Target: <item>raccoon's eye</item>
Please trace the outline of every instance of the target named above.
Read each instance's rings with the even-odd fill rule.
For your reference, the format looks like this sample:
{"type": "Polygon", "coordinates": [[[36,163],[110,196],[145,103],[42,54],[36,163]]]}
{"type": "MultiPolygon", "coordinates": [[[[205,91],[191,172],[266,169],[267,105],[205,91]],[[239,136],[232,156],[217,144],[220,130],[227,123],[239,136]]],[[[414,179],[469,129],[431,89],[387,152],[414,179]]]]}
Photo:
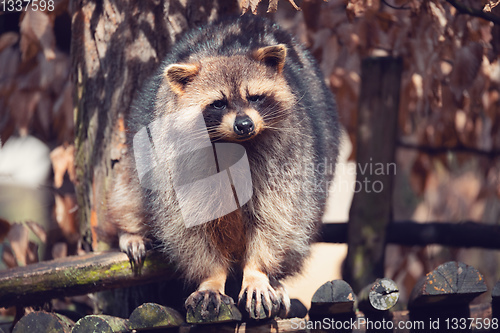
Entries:
{"type": "Polygon", "coordinates": [[[222,110],[226,108],[227,104],[228,103],[224,100],[217,100],[211,104],[211,108],[212,107],[218,110],[222,110]]]}
{"type": "Polygon", "coordinates": [[[262,95],[251,95],[247,97],[248,101],[253,102],[258,102],[263,100],[264,98],[264,96],[262,95]]]}

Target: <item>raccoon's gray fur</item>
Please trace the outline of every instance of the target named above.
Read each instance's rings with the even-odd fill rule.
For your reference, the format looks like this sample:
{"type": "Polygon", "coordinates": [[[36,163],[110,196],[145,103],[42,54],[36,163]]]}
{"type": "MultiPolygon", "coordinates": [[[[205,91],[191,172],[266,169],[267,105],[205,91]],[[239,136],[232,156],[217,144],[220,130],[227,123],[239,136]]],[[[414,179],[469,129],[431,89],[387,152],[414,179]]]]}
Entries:
{"type": "MultiPolygon", "coordinates": [[[[128,153],[121,162],[127,167],[116,179],[109,197],[109,219],[120,228],[120,248],[139,264],[145,254],[144,237],[152,237],[161,242],[166,259],[175,263],[185,278],[199,284],[199,288],[186,301],[187,308],[203,307],[205,316],[210,316],[207,310],[210,304],[218,311],[220,303],[233,301],[224,294],[225,278],[234,268],[243,270],[243,281],[239,301],[251,318],[258,318],[262,308],[268,316],[276,306],[288,310],[290,302],[287,293],[279,281],[300,271],[318,229],[324,209],[329,183],[333,177],[332,169],[337,159],[340,132],[334,99],[310,54],[286,32],[267,20],[250,15],[230,21],[221,22],[191,31],[180,40],[136,99],[126,120],[128,153]],[[184,223],[172,184],[176,166],[169,172],[158,167],[152,170],[151,179],[155,185],[155,190],[145,188],[139,181],[134,156],[134,137],[140,130],[165,115],[173,115],[179,124],[192,116],[194,111],[202,113],[212,142],[236,142],[244,147],[248,158],[254,192],[249,202],[230,214],[210,222],[189,228],[184,223]]],[[[154,142],[155,153],[161,159],[168,160],[172,152],[159,140],[154,142]]],[[[213,194],[214,206],[220,196],[213,194]]]]}

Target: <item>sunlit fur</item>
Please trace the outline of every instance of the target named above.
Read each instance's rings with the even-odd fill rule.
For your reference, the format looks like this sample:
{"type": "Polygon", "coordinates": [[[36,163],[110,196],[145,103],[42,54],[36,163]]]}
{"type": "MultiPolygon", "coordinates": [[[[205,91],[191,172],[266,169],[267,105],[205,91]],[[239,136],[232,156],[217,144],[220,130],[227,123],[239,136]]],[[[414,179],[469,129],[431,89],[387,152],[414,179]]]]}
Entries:
{"type": "MultiPolygon", "coordinates": [[[[129,154],[119,162],[125,170],[117,178],[108,199],[109,211],[108,218],[120,227],[121,232],[153,237],[160,241],[167,258],[172,261],[187,280],[200,283],[199,293],[209,289],[223,294],[226,276],[235,268],[244,271],[242,292],[256,290],[254,297],[276,293],[285,307],[289,306],[288,296],[278,281],[300,271],[318,229],[326,200],[327,184],[334,175],[304,170],[304,165],[323,163],[325,159],[334,164],[338,155],[339,129],[334,100],[310,55],[285,32],[262,18],[244,17],[231,22],[225,22],[194,31],[180,41],[136,99],[128,118],[128,136],[129,154]],[[153,177],[159,191],[146,191],[140,187],[135,168],[132,145],[133,134],[165,114],[174,114],[179,127],[198,112],[203,115],[212,142],[237,142],[244,146],[248,157],[252,177],[253,195],[250,201],[238,210],[217,220],[190,228],[185,227],[172,184],[176,172],[169,163],[172,152],[164,145],[155,145],[156,153],[165,169],[155,168],[153,177]],[[233,132],[234,121],[237,115],[247,115],[254,121],[255,129],[250,137],[241,138],[233,132]],[[224,108],[213,107],[215,101],[224,101],[224,108]],[[275,58],[267,60],[266,54],[275,58]]],[[[211,198],[214,206],[227,193],[204,193],[200,191],[199,198],[211,198]]],[[[188,307],[194,301],[191,296],[187,302],[188,307]]]]}

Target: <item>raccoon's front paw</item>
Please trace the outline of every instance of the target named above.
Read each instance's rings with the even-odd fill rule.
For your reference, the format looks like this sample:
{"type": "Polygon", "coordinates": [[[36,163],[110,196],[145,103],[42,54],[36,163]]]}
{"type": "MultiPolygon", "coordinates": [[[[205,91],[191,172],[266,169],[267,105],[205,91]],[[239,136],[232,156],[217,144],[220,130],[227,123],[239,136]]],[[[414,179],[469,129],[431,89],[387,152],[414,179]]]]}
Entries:
{"type": "Polygon", "coordinates": [[[276,293],[281,305],[280,307],[280,311],[277,315],[281,318],[286,318],[288,313],[289,313],[291,305],[291,302],[287,291],[283,284],[276,280],[272,280],[271,283],[276,293]]]}
{"type": "Polygon", "coordinates": [[[277,316],[285,318],[290,306],[290,301],[287,293],[283,286],[278,281],[276,289],[271,286],[267,277],[254,277],[243,281],[242,289],[239,295],[238,303],[248,314],[250,318],[258,320],[276,317],[277,316]]]}
{"type": "Polygon", "coordinates": [[[219,315],[221,305],[223,304],[230,305],[228,306],[235,304],[232,298],[215,290],[199,290],[192,293],[187,299],[185,303],[186,311],[194,313],[200,313],[203,320],[211,321],[216,320],[219,315]]]}
{"type": "Polygon", "coordinates": [[[136,234],[122,233],[119,238],[119,246],[121,250],[127,254],[132,264],[134,269],[140,269],[143,263],[146,256],[146,244],[145,239],[141,236],[136,234]]]}

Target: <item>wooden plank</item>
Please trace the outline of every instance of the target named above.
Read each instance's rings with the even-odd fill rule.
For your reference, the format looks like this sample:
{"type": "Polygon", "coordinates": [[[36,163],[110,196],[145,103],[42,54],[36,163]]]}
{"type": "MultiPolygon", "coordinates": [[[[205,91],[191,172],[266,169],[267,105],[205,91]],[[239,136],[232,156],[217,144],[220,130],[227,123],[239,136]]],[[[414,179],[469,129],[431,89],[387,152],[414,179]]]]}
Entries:
{"type": "Polygon", "coordinates": [[[399,106],[400,85],[402,69],[402,58],[382,57],[380,58],[367,58],[362,61],[360,103],[358,111],[358,129],[356,139],[356,160],[357,164],[356,189],[349,214],[348,239],[348,252],[345,263],[344,278],[350,282],[354,291],[358,292],[365,286],[384,276],[385,235],[386,229],[392,218],[392,187],[395,170],[395,144],[397,137],[397,121],[399,106]],[[383,171],[374,172],[381,167],[383,171]]]}
{"type": "Polygon", "coordinates": [[[92,253],[81,256],[73,256],[11,269],[0,272],[0,307],[4,307],[16,305],[28,305],[44,303],[53,298],[82,294],[115,288],[143,284],[149,282],[170,279],[173,275],[173,270],[159,252],[149,252],[140,273],[136,274],[132,269],[127,256],[120,252],[107,252],[98,254],[92,253]]]}
{"type": "Polygon", "coordinates": [[[468,221],[457,223],[428,222],[424,223],[419,223],[411,221],[397,221],[388,226],[387,242],[390,243],[412,246],[416,245],[423,246],[430,244],[438,244],[456,247],[474,247],[494,249],[500,249],[500,225],[468,221]]]}
{"type": "Polygon", "coordinates": [[[408,307],[411,310],[422,307],[441,307],[446,305],[456,307],[462,305],[466,305],[476,297],[488,290],[483,276],[473,267],[460,262],[447,262],[428,274],[417,282],[410,296],[408,307]]]}
{"type": "MultiPolygon", "coordinates": [[[[386,242],[406,246],[425,246],[431,244],[437,244],[455,247],[476,247],[490,249],[500,249],[500,225],[495,225],[470,221],[455,223],[432,222],[420,223],[412,221],[395,221],[387,226],[386,242]]],[[[321,231],[321,236],[317,241],[331,243],[346,243],[348,223],[323,223],[321,231]]]]}

